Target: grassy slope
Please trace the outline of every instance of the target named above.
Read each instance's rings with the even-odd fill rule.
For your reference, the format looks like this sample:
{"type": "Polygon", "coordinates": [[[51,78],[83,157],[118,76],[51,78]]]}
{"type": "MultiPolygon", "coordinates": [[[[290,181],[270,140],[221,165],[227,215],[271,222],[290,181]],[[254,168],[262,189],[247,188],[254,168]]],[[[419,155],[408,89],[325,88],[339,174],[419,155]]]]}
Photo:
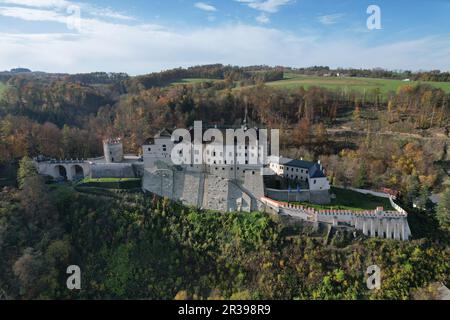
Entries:
{"type": "MultiPolygon", "coordinates": [[[[413,85],[419,83],[414,81],[408,82],[404,82],[400,80],[379,79],[367,78],[350,78],[322,77],[299,75],[289,73],[285,73],[285,80],[270,82],[266,84],[270,86],[290,89],[294,89],[303,86],[306,88],[313,86],[319,86],[331,89],[343,88],[349,90],[363,91],[365,89],[368,91],[379,88],[383,94],[387,93],[390,91],[396,91],[400,86],[408,84],[413,85]]],[[[441,88],[450,94],[450,82],[420,82],[425,84],[429,84],[435,87],[441,88]]]]}

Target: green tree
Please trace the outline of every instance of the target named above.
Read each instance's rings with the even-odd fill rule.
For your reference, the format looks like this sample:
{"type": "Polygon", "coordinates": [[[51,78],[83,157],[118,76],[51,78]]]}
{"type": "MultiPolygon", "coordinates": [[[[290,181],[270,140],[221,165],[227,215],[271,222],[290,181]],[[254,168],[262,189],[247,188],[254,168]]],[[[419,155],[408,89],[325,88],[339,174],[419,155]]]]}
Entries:
{"type": "Polygon", "coordinates": [[[23,189],[25,182],[26,179],[37,175],[38,173],[36,167],[33,162],[31,158],[30,158],[26,156],[21,159],[19,163],[19,167],[17,176],[18,184],[20,189],[23,189]]]}
{"type": "Polygon", "coordinates": [[[355,187],[360,188],[362,188],[366,186],[367,184],[367,169],[365,164],[363,163],[362,163],[358,171],[357,175],[355,179],[355,187]]]}
{"type": "Polygon", "coordinates": [[[440,202],[437,208],[437,218],[440,224],[443,228],[449,228],[450,226],[450,188],[449,186],[443,194],[440,202]]]}

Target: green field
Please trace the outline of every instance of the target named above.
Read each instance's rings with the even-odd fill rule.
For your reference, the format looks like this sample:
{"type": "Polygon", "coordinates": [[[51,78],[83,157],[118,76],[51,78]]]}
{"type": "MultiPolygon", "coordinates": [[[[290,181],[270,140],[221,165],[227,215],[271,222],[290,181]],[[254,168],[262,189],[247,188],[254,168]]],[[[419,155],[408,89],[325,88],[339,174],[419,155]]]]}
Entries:
{"type": "Polygon", "coordinates": [[[450,93],[450,82],[418,82],[414,81],[406,82],[399,80],[380,79],[368,78],[346,77],[336,78],[338,77],[324,77],[300,75],[291,73],[285,73],[285,79],[280,81],[268,82],[267,85],[274,87],[290,89],[295,89],[302,86],[308,88],[314,86],[324,87],[330,89],[343,89],[349,91],[358,91],[363,92],[365,89],[368,93],[372,90],[379,88],[382,94],[385,94],[391,91],[396,91],[400,86],[407,85],[412,85],[420,83],[427,84],[444,90],[448,93],[450,93]]]}
{"type": "Polygon", "coordinates": [[[336,188],[332,188],[331,192],[336,195],[336,199],[332,199],[332,203],[329,205],[316,205],[308,203],[296,203],[319,210],[323,209],[328,210],[349,210],[358,211],[373,210],[379,207],[383,207],[387,210],[394,210],[391,205],[389,199],[375,196],[371,195],[367,195],[357,192],[351,190],[336,188]]]}
{"type": "Polygon", "coordinates": [[[178,81],[172,83],[172,85],[189,84],[194,84],[198,83],[209,82],[220,81],[220,79],[216,79],[198,78],[185,78],[187,79],[182,79],[178,81]]]}

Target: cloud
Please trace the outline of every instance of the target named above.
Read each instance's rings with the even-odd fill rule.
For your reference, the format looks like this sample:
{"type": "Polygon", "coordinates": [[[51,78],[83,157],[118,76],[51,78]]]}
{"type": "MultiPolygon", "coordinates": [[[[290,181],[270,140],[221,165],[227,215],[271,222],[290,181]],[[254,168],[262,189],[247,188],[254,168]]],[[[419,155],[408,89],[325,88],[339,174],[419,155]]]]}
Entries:
{"type": "Polygon", "coordinates": [[[215,6],[202,2],[198,2],[194,4],[195,7],[201,10],[209,12],[216,12],[217,10],[215,6]]]}
{"type": "MultiPolygon", "coordinates": [[[[364,68],[381,67],[391,69],[433,69],[450,70],[450,37],[429,37],[406,41],[399,41],[376,46],[364,41],[365,36],[354,38],[350,35],[337,38],[319,38],[307,37],[262,25],[257,26],[245,24],[227,24],[206,28],[177,30],[163,25],[135,23],[130,25],[125,19],[113,20],[105,20],[82,15],[80,22],[81,27],[78,32],[68,31],[64,33],[0,33],[0,70],[5,70],[20,65],[36,70],[52,72],[68,72],[72,73],[100,71],[119,72],[123,71],[132,74],[140,74],[177,67],[184,67],[201,64],[220,63],[236,65],[283,65],[297,67],[316,65],[328,65],[332,67],[351,67],[364,68]]],[[[44,5],[44,1],[38,1],[41,7],[0,7],[0,15],[28,21],[47,21],[66,23],[66,12],[54,9],[55,7],[44,5]]],[[[260,24],[268,23],[269,13],[262,11],[260,17],[260,24]]]]}
{"type": "Polygon", "coordinates": [[[43,8],[61,8],[71,6],[72,2],[64,0],[0,0],[0,3],[15,5],[26,6],[30,7],[43,8]]]}
{"type": "Polygon", "coordinates": [[[343,16],[343,14],[329,14],[331,15],[327,15],[319,16],[318,19],[319,22],[325,25],[329,25],[336,24],[343,16]]]}
{"type": "Polygon", "coordinates": [[[63,13],[67,14],[73,12],[74,9],[79,9],[83,15],[94,16],[122,20],[135,20],[135,18],[116,11],[110,8],[101,7],[86,3],[64,0],[0,0],[0,4],[13,5],[17,7],[3,7],[6,8],[13,8],[17,12],[21,9],[25,10],[42,9],[51,10],[62,15],[63,13]]]}
{"type": "Polygon", "coordinates": [[[256,17],[256,21],[262,24],[266,24],[270,22],[270,18],[264,13],[262,13],[262,14],[256,17]]]}
{"type": "Polygon", "coordinates": [[[16,18],[28,21],[48,21],[53,22],[66,23],[67,19],[66,17],[54,11],[49,10],[33,9],[29,8],[13,7],[0,7],[0,15],[5,17],[16,18]]]}
{"type": "Polygon", "coordinates": [[[235,0],[235,1],[246,4],[251,8],[261,11],[269,13],[274,13],[278,12],[281,7],[289,4],[293,1],[291,0],[267,0],[263,1],[259,0],[235,0]]]}
{"type": "Polygon", "coordinates": [[[0,70],[9,69],[20,64],[35,70],[72,73],[97,71],[126,72],[133,74],[140,74],[170,68],[212,63],[220,63],[236,65],[286,65],[295,67],[317,65],[329,65],[333,67],[380,67],[392,69],[433,69],[450,70],[450,38],[441,39],[433,37],[394,43],[378,46],[372,46],[349,39],[324,39],[300,37],[291,33],[272,28],[252,26],[243,24],[218,26],[193,30],[175,30],[158,25],[129,25],[118,23],[101,22],[84,18],[82,31],[78,33],[56,34],[26,34],[0,33],[0,41],[2,45],[0,52],[0,70]]]}

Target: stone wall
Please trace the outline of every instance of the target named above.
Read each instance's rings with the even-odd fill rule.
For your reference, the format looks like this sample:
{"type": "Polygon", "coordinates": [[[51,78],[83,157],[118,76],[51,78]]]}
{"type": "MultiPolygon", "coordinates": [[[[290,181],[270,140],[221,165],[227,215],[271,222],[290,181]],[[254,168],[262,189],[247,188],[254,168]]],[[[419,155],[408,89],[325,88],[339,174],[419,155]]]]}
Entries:
{"type": "Polygon", "coordinates": [[[93,178],[136,178],[137,176],[132,164],[118,163],[104,163],[102,164],[99,163],[91,165],[91,170],[90,177],[93,178]]]}
{"type": "Polygon", "coordinates": [[[261,201],[279,214],[283,215],[287,215],[309,221],[313,221],[335,226],[341,225],[347,225],[361,231],[364,235],[372,237],[377,237],[400,240],[408,240],[411,236],[411,231],[408,224],[406,212],[386,211],[381,208],[371,211],[363,211],[363,212],[347,210],[317,210],[301,206],[286,203],[263,197],[261,201]]]}
{"type": "Polygon", "coordinates": [[[221,211],[225,212],[228,211],[228,180],[223,178],[212,175],[207,174],[205,178],[204,187],[203,203],[202,206],[204,208],[221,211]]]}
{"type": "Polygon", "coordinates": [[[301,190],[300,193],[293,189],[290,193],[288,190],[280,190],[276,189],[266,188],[265,191],[265,195],[270,198],[275,200],[287,202],[309,202],[315,204],[321,204],[323,205],[331,203],[331,199],[329,191],[326,190],[318,191],[301,190]]]}
{"type": "Polygon", "coordinates": [[[293,189],[290,193],[288,190],[283,190],[271,189],[267,188],[266,191],[266,196],[272,199],[279,200],[277,201],[294,202],[310,202],[310,192],[305,190],[306,191],[300,191],[300,193],[293,189]]]}
{"type": "Polygon", "coordinates": [[[150,192],[176,200],[182,201],[184,204],[203,208],[225,212],[230,211],[240,211],[249,212],[263,209],[264,207],[258,197],[264,195],[264,190],[262,177],[258,171],[253,172],[249,171],[245,179],[245,186],[238,181],[203,172],[187,171],[174,166],[170,167],[162,168],[144,169],[143,189],[150,192]]]}

